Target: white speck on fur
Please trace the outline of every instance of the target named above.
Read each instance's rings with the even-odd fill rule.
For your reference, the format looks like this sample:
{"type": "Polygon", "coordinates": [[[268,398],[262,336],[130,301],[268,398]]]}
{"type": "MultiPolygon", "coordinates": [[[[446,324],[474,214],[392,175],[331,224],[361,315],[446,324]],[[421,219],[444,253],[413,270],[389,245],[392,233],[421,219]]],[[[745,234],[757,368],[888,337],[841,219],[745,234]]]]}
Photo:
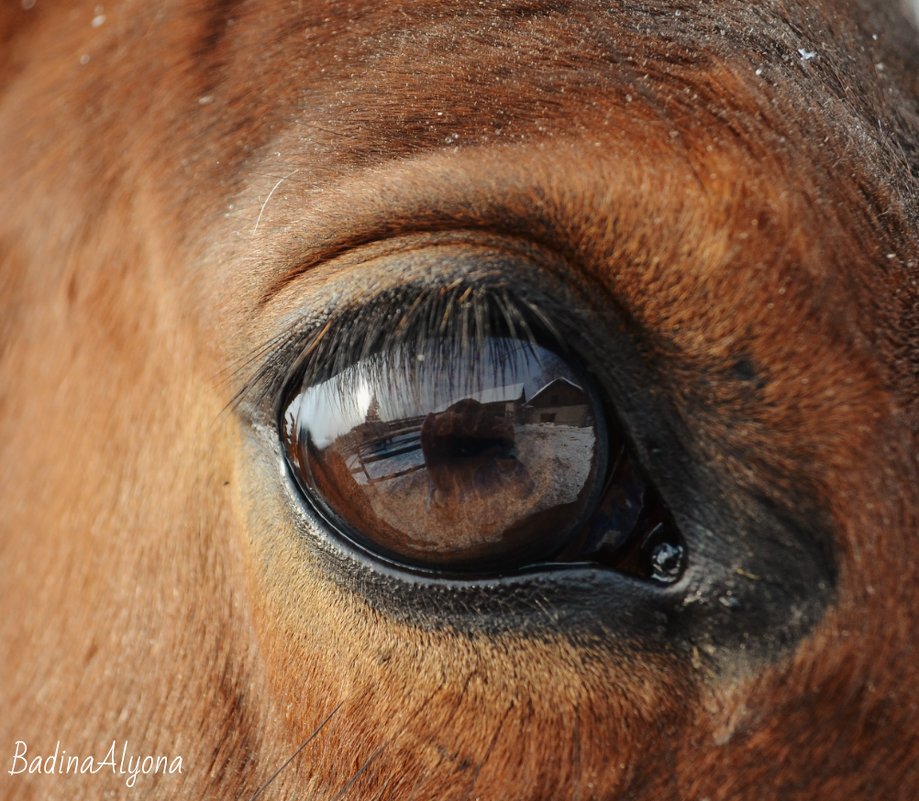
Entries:
{"type": "Polygon", "coordinates": [[[808,61],[816,57],[817,53],[816,51],[810,51],[804,48],[799,48],[797,52],[802,60],[808,61]]]}

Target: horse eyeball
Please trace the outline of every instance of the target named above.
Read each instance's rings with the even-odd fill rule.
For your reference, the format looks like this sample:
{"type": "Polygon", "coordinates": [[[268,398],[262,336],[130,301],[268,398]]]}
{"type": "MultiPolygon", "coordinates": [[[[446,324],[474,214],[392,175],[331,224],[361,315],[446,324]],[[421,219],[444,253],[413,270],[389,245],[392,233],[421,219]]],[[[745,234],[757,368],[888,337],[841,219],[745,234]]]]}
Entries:
{"type": "Polygon", "coordinates": [[[546,346],[509,337],[490,337],[478,342],[474,353],[455,342],[414,351],[404,346],[372,355],[326,380],[301,387],[284,412],[288,455],[302,491],[339,532],[375,556],[410,566],[477,572],[517,568],[551,559],[568,546],[601,494],[608,461],[607,427],[601,399],[579,368],[546,346]]]}

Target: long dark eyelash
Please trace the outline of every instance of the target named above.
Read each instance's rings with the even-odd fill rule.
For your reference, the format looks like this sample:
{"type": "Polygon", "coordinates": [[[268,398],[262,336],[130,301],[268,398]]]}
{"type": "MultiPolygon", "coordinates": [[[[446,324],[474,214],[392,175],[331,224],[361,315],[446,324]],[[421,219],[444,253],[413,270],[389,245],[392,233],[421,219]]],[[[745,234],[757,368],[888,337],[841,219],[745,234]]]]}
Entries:
{"type": "Polygon", "coordinates": [[[539,342],[551,341],[561,351],[567,351],[565,333],[552,321],[566,318],[557,301],[543,297],[535,298],[503,286],[473,285],[465,281],[457,281],[445,286],[410,285],[378,295],[366,303],[349,306],[306,329],[296,326],[251,352],[237,368],[241,373],[254,363],[261,363],[243,383],[229,405],[234,408],[245,402],[261,404],[270,398],[278,398],[286,382],[297,372],[300,383],[316,383],[332,377],[374,354],[398,350],[417,353],[423,361],[448,369],[443,357],[448,353],[461,354],[461,361],[466,362],[483,348],[490,337],[505,337],[522,342],[531,348],[539,342]]]}

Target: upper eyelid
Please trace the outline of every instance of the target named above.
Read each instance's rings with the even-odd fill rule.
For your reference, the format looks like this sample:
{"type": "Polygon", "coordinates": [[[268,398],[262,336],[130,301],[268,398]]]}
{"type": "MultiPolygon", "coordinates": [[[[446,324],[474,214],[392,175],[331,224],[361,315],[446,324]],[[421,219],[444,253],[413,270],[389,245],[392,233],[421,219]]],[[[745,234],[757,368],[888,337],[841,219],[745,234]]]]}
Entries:
{"type": "MultiPolygon", "coordinates": [[[[598,174],[582,175],[575,196],[567,197],[557,182],[569,166],[579,169],[583,155],[583,143],[561,139],[539,147],[511,146],[496,155],[488,148],[471,147],[455,152],[430,152],[358,170],[343,178],[310,190],[308,204],[283,202],[278,189],[255,237],[260,250],[268,254],[272,272],[264,277],[259,302],[267,302],[276,292],[318,266],[377,243],[393,240],[406,234],[471,231],[518,238],[573,257],[595,236],[594,218],[598,209],[611,216],[621,231],[620,244],[631,241],[629,230],[650,220],[667,220],[680,213],[679,204],[665,204],[661,198],[685,196],[687,183],[656,163],[637,163],[634,149],[610,154],[597,165],[598,174]],[[281,226],[286,236],[278,238],[274,232],[281,226]]],[[[239,207],[252,206],[254,214],[280,174],[261,178],[249,201],[240,198],[239,207]]],[[[692,218],[700,237],[707,236],[696,218],[692,218]]],[[[700,199],[693,195],[694,207],[700,199]]]]}
{"type": "Polygon", "coordinates": [[[649,329],[615,293],[615,288],[580,274],[580,266],[568,263],[561,254],[518,237],[483,231],[452,230],[410,233],[374,241],[345,252],[333,260],[298,274],[267,302],[262,312],[269,334],[244,360],[232,406],[267,422],[267,415],[275,413],[283,390],[310,339],[327,326],[333,335],[343,316],[375,304],[374,297],[393,291],[405,299],[407,286],[415,295],[424,289],[446,288],[463,279],[469,286],[527,286],[538,292],[559,319],[574,320],[574,335],[581,340],[586,352],[598,355],[595,364],[618,406],[627,395],[650,401],[649,388],[667,386],[668,366],[700,373],[706,368],[686,359],[665,330],[649,329]],[[609,362],[609,353],[615,354],[614,363],[609,362]],[[581,289],[586,282],[591,292],[581,289]]]}
{"type": "Polygon", "coordinates": [[[237,362],[235,391],[230,406],[236,408],[263,403],[278,392],[298,353],[323,326],[332,325],[349,311],[363,308],[376,297],[388,293],[405,295],[426,289],[446,289],[460,281],[475,287],[506,287],[513,285],[544,296],[547,307],[559,302],[574,309],[578,304],[571,299],[578,289],[566,283],[572,267],[562,264],[559,255],[522,239],[478,231],[458,230],[407,234],[377,241],[342,254],[337,258],[302,273],[278,288],[257,312],[258,328],[270,332],[237,362]],[[548,282],[556,291],[541,290],[548,282]]]}
{"type": "MultiPolygon", "coordinates": [[[[725,205],[698,191],[695,173],[679,160],[675,163],[661,156],[650,163],[631,151],[605,150],[590,174],[579,173],[577,182],[561,181],[567,166],[582,163],[584,142],[563,139],[535,146],[506,146],[497,154],[473,147],[453,152],[427,152],[351,172],[346,177],[309,189],[309,204],[282,202],[277,191],[270,219],[263,219],[254,243],[264,255],[255,281],[259,311],[330,263],[356,266],[385,254],[388,247],[405,248],[413,238],[494,237],[553,252],[574,267],[564,279],[605,298],[620,317],[630,318],[628,305],[651,309],[648,318],[669,316],[671,310],[655,307],[654,287],[660,282],[684,284],[687,292],[706,287],[714,276],[729,274],[762,282],[766,275],[784,275],[783,270],[747,270],[749,264],[781,260],[809,265],[813,254],[799,251],[800,241],[787,237],[780,251],[756,221],[761,218],[794,227],[804,225],[814,211],[797,195],[765,182],[753,162],[743,171],[727,152],[712,155],[710,180],[730,180],[738,203],[725,205]],[[279,224],[285,235],[273,234],[279,224]]],[[[260,199],[271,189],[278,175],[258,185],[260,199]]],[[[638,332],[640,321],[629,318],[629,327],[638,332]]]]}
{"type": "Polygon", "coordinates": [[[304,278],[308,279],[316,270],[327,267],[337,272],[355,269],[387,259],[406,260],[417,252],[429,253],[436,248],[468,248],[483,252],[500,253],[547,267],[562,261],[564,257],[550,246],[538,242],[530,236],[503,231],[500,223],[472,226],[465,220],[455,220],[439,216],[422,225],[416,220],[406,224],[369,220],[366,228],[346,238],[335,240],[333,244],[321,245],[313,252],[293,259],[294,266],[282,272],[265,287],[257,302],[257,308],[262,309],[269,305],[304,278]]]}

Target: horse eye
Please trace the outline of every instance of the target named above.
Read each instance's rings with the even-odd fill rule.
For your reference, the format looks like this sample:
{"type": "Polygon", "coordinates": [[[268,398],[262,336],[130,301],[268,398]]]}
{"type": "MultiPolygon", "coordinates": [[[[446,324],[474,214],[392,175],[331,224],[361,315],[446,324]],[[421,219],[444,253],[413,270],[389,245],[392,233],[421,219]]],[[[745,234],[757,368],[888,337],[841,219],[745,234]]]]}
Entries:
{"type": "Polygon", "coordinates": [[[548,345],[510,336],[496,336],[477,341],[474,350],[459,340],[398,346],[369,355],[325,380],[301,379],[289,394],[283,424],[288,461],[304,496],[339,535],[373,556],[406,569],[432,573],[491,575],[557,562],[593,562],[666,583],[678,579],[686,559],[681,538],[650,484],[642,478],[621,430],[609,414],[597,386],[573,359],[548,345]]]}

